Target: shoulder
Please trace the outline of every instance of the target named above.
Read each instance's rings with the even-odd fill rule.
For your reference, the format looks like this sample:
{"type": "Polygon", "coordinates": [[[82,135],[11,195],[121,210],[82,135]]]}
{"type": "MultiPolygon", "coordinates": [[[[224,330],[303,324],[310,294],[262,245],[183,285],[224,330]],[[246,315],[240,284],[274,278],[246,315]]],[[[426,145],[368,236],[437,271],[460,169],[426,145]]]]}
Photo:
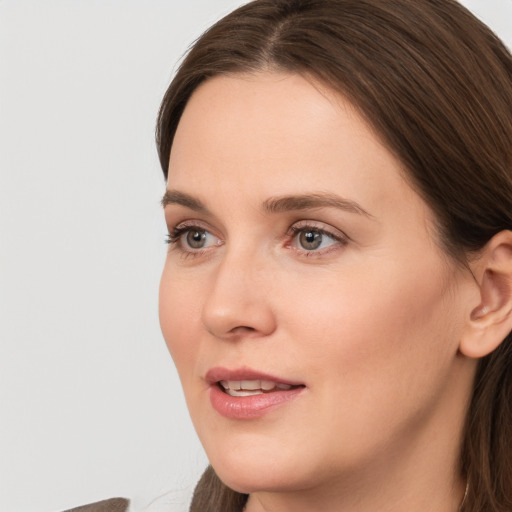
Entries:
{"type": "Polygon", "coordinates": [[[63,512],[127,512],[129,505],[129,500],[124,498],[113,498],[69,509],[63,512]]]}

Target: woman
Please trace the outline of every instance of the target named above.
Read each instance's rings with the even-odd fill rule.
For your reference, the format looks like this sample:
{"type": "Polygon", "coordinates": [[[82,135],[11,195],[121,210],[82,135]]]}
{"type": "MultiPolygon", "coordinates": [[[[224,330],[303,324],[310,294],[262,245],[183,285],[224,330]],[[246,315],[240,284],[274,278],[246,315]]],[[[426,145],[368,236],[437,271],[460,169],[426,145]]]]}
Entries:
{"type": "Polygon", "coordinates": [[[180,375],[191,417],[211,463],[195,491],[191,511],[404,511],[512,511],[512,352],[510,338],[512,319],[512,58],[500,40],[454,0],[256,0],[231,13],[205,33],[192,47],[163,99],[156,130],[161,165],[168,182],[163,201],[171,245],[161,280],[160,315],[163,333],[180,375]]]}

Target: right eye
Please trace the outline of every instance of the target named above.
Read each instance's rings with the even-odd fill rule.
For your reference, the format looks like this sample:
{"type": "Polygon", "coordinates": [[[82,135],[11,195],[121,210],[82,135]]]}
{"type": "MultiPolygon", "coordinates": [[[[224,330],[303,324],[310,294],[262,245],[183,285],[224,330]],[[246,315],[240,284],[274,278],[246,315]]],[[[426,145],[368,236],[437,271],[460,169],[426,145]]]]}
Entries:
{"type": "Polygon", "coordinates": [[[167,236],[167,243],[176,245],[181,250],[185,252],[193,252],[208,248],[208,247],[220,245],[221,241],[214,235],[205,229],[199,226],[178,226],[167,236]]]}
{"type": "Polygon", "coordinates": [[[191,248],[196,249],[200,249],[204,247],[207,242],[207,236],[208,232],[205,230],[190,229],[185,234],[184,232],[182,242],[186,240],[186,244],[191,248]]]}

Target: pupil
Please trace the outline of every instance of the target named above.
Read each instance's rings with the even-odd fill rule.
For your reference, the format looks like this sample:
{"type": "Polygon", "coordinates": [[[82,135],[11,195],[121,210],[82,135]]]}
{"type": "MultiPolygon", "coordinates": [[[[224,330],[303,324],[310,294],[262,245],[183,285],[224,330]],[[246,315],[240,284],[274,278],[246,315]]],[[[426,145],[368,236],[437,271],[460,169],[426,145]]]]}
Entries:
{"type": "Polygon", "coordinates": [[[203,247],[205,242],[206,236],[206,232],[204,231],[199,231],[195,230],[197,231],[189,231],[187,235],[187,242],[190,247],[198,249],[203,247]]]}
{"type": "Polygon", "coordinates": [[[300,243],[303,248],[309,250],[316,249],[320,246],[322,241],[322,234],[314,231],[309,231],[301,233],[300,238],[300,243]]]}

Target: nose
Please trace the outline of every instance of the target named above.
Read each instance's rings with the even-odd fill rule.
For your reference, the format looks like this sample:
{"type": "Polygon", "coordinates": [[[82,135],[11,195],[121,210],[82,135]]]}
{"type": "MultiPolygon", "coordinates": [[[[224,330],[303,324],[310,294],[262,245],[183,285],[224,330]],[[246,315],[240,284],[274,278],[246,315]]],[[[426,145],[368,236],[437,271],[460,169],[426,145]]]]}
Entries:
{"type": "Polygon", "coordinates": [[[218,339],[234,340],[247,337],[256,338],[270,335],[276,328],[276,319],[271,303],[272,273],[253,255],[240,253],[228,255],[220,262],[215,271],[210,277],[208,291],[202,310],[202,321],[205,329],[218,339]]]}

